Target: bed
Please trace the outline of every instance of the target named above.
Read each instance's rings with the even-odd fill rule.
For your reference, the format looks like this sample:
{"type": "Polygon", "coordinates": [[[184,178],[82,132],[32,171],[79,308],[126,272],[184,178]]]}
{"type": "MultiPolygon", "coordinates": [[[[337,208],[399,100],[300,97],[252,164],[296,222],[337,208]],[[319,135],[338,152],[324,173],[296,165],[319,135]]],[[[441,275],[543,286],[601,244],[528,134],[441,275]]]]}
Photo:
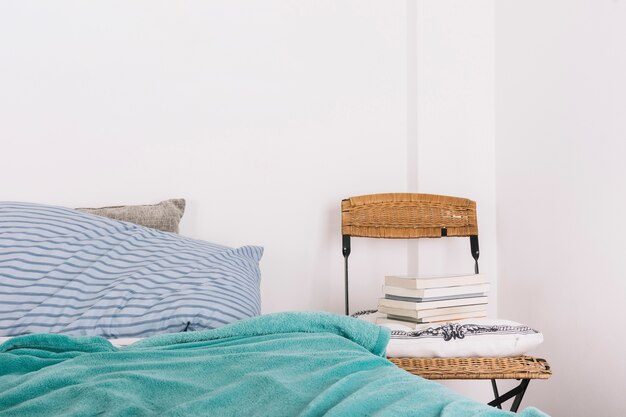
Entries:
{"type": "MultiPolygon", "coordinates": [[[[384,357],[390,330],[361,320],[322,312],[294,312],[260,315],[259,264],[263,249],[253,246],[230,248],[65,208],[19,203],[0,203],[0,337],[4,338],[0,348],[0,416],[89,415],[128,416],[366,416],[505,416],[510,414],[463,397],[434,382],[425,380],[399,369],[384,357]]],[[[519,413],[527,417],[545,415],[532,407],[519,413]]]]}

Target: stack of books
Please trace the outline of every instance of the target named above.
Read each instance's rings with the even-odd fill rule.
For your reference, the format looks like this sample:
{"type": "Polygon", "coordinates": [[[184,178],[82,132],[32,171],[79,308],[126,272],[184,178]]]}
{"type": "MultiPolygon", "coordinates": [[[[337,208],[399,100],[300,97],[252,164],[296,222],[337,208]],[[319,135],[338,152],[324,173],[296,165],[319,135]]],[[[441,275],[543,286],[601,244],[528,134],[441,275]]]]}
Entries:
{"type": "Polygon", "coordinates": [[[376,320],[380,324],[396,323],[415,328],[418,324],[449,321],[470,318],[485,317],[487,313],[487,294],[489,290],[489,285],[486,276],[479,274],[471,275],[454,275],[425,277],[385,276],[384,297],[379,300],[378,311],[387,315],[376,320]]]}

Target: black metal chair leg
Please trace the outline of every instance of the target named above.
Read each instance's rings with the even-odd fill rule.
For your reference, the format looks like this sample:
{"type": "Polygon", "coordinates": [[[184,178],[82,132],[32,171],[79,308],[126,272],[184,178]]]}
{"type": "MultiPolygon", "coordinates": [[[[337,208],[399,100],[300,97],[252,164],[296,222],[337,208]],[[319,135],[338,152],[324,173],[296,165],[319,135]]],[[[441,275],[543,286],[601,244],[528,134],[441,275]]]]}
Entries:
{"type": "MultiPolygon", "coordinates": [[[[499,394],[496,381],[495,379],[491,379],[491,382],[494,395],[494,398],[498,399],[500,395],[499,394]]],[[[500,403],[495,406],[500,409],[502,408],[500,403]]]]}
{"type": "Polygon", "coordinates": [[[516,395],[510,410],[514,412],[518,412],[517,411],[524,395],[529,384],[530,380],[528,379],[523,379],[520,385],[521,389],[521,391],[516,395]]]}
{"type": "MultiPolygon", "coordinates": [[[[516,412],[519,407],[530,381],[530,379],[522,379],[519,385],[510,390],[502,395],[498,395],[497,388],[494,389],[494,393],[497,397],[492,401],[487,404],[494,407],[500,408],[503,403],[512,398],[515,397],[512,405],[510,411],[516,412]]],[[[494,380],[492,380],[492,387],[496,387],[494,380]]]]}
{"type": "Polygon", "coordinates": [[[342,235],[342,252],[344,257],[345,279],[345,314],[349,316],[349,289],[348,266],[348,258],[351,252],[351,244],[349,235],[342,235]]]}

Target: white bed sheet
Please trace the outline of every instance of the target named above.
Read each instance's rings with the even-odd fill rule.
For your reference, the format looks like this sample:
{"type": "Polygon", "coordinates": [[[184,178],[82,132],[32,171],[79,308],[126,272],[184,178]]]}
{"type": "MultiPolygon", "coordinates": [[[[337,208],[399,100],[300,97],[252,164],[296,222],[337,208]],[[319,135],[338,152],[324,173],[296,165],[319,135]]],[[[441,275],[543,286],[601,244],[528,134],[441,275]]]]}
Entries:
{"type": "MultiPolygon", "coordinates": [[[[118,347],[122,347],[130,345],[138,341],[144,339],[142,338],[120,338],[118,339],[107,339],[112,345],[118,347]]],[[[0,344],[4,343],[4,342],[9,340],[13,338],[11,337],[0,337],[0,344]]]]}

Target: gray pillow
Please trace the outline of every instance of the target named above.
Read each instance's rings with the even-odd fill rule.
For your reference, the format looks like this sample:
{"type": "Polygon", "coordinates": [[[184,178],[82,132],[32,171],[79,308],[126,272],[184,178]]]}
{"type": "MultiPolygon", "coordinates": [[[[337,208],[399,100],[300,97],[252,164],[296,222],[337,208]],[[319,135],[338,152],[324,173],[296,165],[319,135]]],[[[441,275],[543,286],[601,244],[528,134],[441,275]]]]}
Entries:
{"type": "Polygon", "coordinates": [[[179,229],[179,223],[184,213],[185,203],[185,199],[173,199],[150,205],[141,205],[115,206],[95,208],[77,208],[76,210],[86,213],[93,214],[118,220],[134,223],[143,226],[169,232],[178,233],[179,229]]]}

